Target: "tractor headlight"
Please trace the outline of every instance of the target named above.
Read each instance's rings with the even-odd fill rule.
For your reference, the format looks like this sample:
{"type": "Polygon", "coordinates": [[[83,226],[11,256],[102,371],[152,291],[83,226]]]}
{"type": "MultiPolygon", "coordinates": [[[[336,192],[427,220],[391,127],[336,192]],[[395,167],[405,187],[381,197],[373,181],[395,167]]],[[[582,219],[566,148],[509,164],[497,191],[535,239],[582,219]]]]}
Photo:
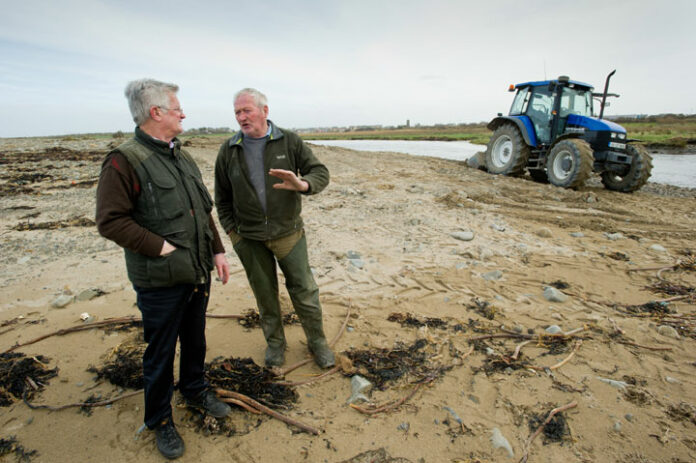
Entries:
{"type": "Polygon", "coordinates": [[[617,138],[618,134],[614,132],[611,133],[611,138],[617,138]]]}
{"type": "Polygon", "coordinates": [[[626,138],[626,134],[624,133],[620,133],[619,135],[618,133],[618,138],[620,139],[624,139],[626,138]]]}

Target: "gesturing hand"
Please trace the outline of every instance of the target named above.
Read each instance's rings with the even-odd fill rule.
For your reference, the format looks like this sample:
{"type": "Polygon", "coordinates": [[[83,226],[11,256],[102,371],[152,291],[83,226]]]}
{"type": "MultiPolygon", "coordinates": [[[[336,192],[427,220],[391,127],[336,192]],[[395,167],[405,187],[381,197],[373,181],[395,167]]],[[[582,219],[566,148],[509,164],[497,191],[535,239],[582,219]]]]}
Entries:
{"type": "Polygon", "coordinates": [[[298,178],[293,171],[281,169],[269,169],[269,175],[276,177],[284,181],[283,182],[274,184],[272,188],[278,189],[282,189],[294,191],[304,192],[309,189],[309,183],[298,178]]]}

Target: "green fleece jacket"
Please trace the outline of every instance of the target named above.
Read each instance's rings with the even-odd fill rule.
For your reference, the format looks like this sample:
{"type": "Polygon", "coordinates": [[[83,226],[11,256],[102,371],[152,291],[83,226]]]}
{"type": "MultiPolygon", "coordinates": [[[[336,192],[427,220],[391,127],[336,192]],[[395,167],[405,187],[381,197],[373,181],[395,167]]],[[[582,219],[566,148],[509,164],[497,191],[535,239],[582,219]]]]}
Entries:
{"type": "Polygon", "coordinates": [[[304,228],[301,216],[301,194],[298,192],[273,188],[273,184],[283,181],[268,174],[269,169],[283,169],[291,171],[309,183],[309,190],[304,194],[318,194],[329,184],[329,172],[325,165],[320,162],[297,134],[277,127],[269,121],[272,129],[264,151],[264,163],[267,210],[265,214],[254,188],[249,179],[249,170],[244,158],[242,143],[243,134],[239,132],[222,144],[218,154],[215,170],[215,200],[219,218],[225,232],[234,231],[245,238],[263,241],[282,237],[304,228]]]}

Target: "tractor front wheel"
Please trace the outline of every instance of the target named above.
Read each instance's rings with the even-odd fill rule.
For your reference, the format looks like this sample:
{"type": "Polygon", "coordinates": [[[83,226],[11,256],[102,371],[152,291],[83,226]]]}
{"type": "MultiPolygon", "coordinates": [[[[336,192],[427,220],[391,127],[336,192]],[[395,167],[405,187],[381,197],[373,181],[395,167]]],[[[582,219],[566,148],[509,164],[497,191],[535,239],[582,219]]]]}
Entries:
{"type": "Polygon", "coordinates": [[[512,176],[521,176],[524,171],[530,151],[518,129],[513,124],[505,124],[498,127],[494,132],[488,145],[485,156],[487,169],[490,173],[507,175],[512,176]]]}
{"type": "Polygon", "coordinates": [[[628,193],[635,191],[642,187],[647,181],[651,174],[652,166],[652,158],[642,146],[632,145],[628,144],[625,151],[632,156],[632,162],[625,175],[620,175],[615,172],[606,171],[601,174],[601,179],[606,189],[628,193]]]}
{"type": "Polygon", "coordinates": [[[581,187],[590,175],[593,168],[593,156],[591,147],[586,141],[579,139],[567,139],[561,141],[552,148],[547,159],[547,174],[549,182],[554,185],[566,188],[576,188],[581,187]]]}

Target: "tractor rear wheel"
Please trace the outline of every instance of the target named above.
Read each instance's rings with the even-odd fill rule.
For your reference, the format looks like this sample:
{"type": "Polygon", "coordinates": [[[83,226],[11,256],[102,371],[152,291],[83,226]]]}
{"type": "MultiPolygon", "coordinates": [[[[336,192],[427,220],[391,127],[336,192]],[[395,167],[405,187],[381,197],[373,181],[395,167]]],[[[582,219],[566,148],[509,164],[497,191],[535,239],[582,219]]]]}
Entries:
{"type": "Polygon", "coordinates": [[[606,171],[601,174],[601,178],[602,182],[607,189],[626,193],[635,191],[641,188],[647,181],[651,174],[652,166],[652,158],[642,146],[628,144],[626,148],[627,154],[632,155],[632,162],[625,175],[618,175],[616,172],[606,171]]]}
{"type": "Polygon", "coordinates": [[[512,176],[521,176],[524,172],[527,161],[530,154],[530,150],[528,146],[524,141],[517,127],[511,124],[505,124],[498,127],[494,132],[488,145],[485,156],[487,169],[490,173],[507,175],[512,176]]]}
{"type": "Polygon", "coordinates": [[[574,138],[560,141],[550,151],[547,161],[547,173],[549,182],[554,185],[566,188],[574,188],[581,187],[590,175],[592,171],[594,158],[589,143],[583,140],[574,138]]]}

